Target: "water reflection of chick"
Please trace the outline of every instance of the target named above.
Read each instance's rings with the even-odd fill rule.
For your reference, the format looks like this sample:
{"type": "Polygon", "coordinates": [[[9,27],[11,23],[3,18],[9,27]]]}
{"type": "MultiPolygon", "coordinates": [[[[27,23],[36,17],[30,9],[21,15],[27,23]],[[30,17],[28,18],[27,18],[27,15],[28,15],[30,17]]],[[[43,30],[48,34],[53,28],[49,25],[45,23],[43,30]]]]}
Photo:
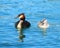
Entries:
{"type": "Polygon", "coordinates": [[[24,13],[19,14],[16,18],[19,17],[21,19],[15,23],[15,27],[18,29],[19,33],[19,38],[23,41],[22,39],[26,36],[24,35],[23,34],[23,29],[30,27],[30,23],[29,22],[25,20],[25,16],[24,13]]]}
{"type": "Polygon", "coordinates": [[[47,32],[45,31],[48,29],[42,29],[42,32],[43,36],[46,36],[47,32]]]}

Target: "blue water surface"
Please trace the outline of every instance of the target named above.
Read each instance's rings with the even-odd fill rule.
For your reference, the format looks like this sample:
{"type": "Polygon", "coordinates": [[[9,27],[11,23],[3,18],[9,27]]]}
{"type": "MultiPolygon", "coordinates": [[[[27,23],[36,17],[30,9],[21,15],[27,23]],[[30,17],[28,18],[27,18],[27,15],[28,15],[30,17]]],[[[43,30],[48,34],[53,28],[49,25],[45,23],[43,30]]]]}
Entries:
{"type": "Polygon", "coordinates": [[[0,48],[60,48],[60,0],[0,0],[0,48]],[[15,27],[15,22],[19,20],[20,19],[15,19],[15,17],[19,14],[21,13],[25,13],[26,17],[26,21],[27,20],[31,23],[31,27],[28,29],[24,30],[24,32],[23,32],[26,37],[24,38],[24,42],[20,42],[18,37],[19,35],[19,34],[15,27]],[[41,29],[38,27],[38,22],[44,18],[46,18],[48,21],[50,25],[50,26],[45,32],[41,29]]]}

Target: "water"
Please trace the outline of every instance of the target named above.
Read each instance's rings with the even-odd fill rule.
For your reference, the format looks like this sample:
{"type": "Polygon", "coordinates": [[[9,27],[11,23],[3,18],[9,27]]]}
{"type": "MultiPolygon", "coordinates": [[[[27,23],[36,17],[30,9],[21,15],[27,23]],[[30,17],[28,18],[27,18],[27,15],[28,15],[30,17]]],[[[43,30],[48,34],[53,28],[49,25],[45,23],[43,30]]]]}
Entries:
{"type": "Polygon", "coordinates": [[[60,0],[0,0],[0,48],[60,48],[60,0]],[[26,21],[27,20],[31,23],[31,27],[30,28],[23,31],[23,33],[26,37],[22,40],[24,40],[24,42],[20,42],[19,39],[19,34],[14,25],[16,21],[20,20],[19,19],[15,19],[15,18],[18,14],[23,13],[21,12],[25,13],[26,17],[26,21]],[[38,22],[42,19],[45,18],[48,20],[48,21],[50,25],[50,26],[45,32],[37,26],[38,22]]]}

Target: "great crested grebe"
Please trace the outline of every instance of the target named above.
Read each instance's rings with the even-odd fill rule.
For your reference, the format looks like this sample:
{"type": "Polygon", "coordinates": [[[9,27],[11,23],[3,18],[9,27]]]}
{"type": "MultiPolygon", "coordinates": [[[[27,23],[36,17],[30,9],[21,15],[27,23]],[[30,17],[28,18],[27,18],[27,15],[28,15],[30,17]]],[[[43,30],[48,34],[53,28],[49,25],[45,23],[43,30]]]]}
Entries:
{"type": "Polygon", "coordinates": [[[25,20],[25,16],[24,13],[19,14],[16,18],[20,18],[20,20],[15,23],[15,27],[18,28],[26,28],[30,27],[30,23],[29,22],[25,20]]]}

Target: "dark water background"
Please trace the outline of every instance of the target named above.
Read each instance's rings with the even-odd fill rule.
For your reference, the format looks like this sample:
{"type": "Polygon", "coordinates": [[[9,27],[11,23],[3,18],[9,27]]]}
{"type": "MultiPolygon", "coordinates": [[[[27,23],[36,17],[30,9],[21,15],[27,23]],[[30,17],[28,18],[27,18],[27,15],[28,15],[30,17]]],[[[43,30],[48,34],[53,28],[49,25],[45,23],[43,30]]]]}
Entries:
{"type": "Polygon", "coordinates": [[[60,48],[60,0],[0,0],[0,48],[60,48]],[[24,32],[23,32],[26,37],[24,38],[24,42],[20,42],[18,37],[19,35],[19,34],[14,25],[15,23],[18,19],[15,19],[15,18],[18,14],[23,13],[21,12],[25,13],[26,17],[26,21],[27,20],[31,23],[31,27],[28,29],[24,30],[24,32]],[[45,31],[47,32],[42,31],[42,29],[40,29],[37,25],[40,20],[44,18],[46,18],[48,21],[50,25],[50,27],[45,31]]]}

